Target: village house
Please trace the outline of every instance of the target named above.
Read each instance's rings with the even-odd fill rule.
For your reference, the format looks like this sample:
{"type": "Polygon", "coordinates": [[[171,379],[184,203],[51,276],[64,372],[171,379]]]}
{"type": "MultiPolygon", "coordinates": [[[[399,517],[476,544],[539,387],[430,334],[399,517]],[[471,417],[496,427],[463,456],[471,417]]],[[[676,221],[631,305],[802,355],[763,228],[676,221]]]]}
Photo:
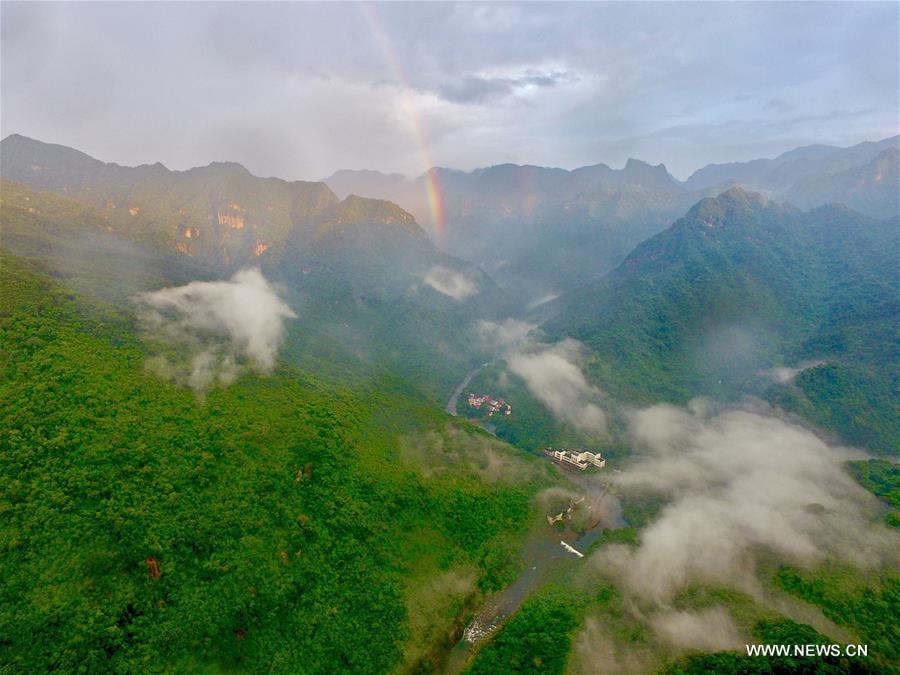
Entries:
{"type": "Polygon", "coordinates": [[[511,405],[506,403],[504,399],[494,399],[490,394],[482,395],[477,395],[470,392],[467,397],[467,402],[470,407],[477,409],[484,407],[487,409],[489,417],[496,414],[511,415],[512,409],[511,405]]]}

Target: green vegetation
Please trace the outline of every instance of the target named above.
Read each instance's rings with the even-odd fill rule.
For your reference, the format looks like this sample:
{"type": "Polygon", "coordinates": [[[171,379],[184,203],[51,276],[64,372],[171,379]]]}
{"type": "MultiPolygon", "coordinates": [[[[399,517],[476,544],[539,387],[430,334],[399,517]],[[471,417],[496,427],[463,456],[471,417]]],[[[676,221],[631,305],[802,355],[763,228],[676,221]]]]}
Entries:
{"type": "Polygon", "coordinates": [[[512,672],[531,673],[563,673],[570,649],[572,634],[579,624],[585,603],[563,589],[550,588],[527,600],[513,617],[502,628],[493,640],[479,651],[467,673],[491,675],[512,672]]]}
{"type": "Polygon", "coordinates": [[[900,465],[883,459],[872,459],[867,461],[857,461],[849,463],[850,471],[860,483],[887,504],[891,508],[884,518],[891,527],[900,527],[900,465]]]}
{"type": "MultiPolygon", "coordinates": [[[[668,666],[664,671],[669,675],[698,675],[708,673],[726,674],[772,675],[779,673],[797,673],[825,675],[838,675],[844,673],[874,673],[883,672],[876,662],[866,657],[824,656],[795,657],[791,656],[749,656],[744,653],[730,652],[721,652],[713,654],[690,655],[668,666]]],[[[830,640],[808,625],[799,624],[789,619],[764,620],[758,622],[753,629],[753,635],[760,644],[781,645],[820,645],[833,644],[830,640]]]]}
{"type": "Polygon", "coordinates": [[[594,354],[587,368],[592,380],[619,399],[646,402],[664,400],[683,402],[698,394],[731,401],[749,394],[766,397],[842,435],[847,441],[893,455],[900,446],[900,409],[896,396],[899,379],[895,368],[885,366],[900,361],[897,321],[896,221],[871,219],[837,205],[808,212],[764,202],[759,197],[734,188],[715,199],[704,199],[671,228],[638,246],[614,272],[568,297],[559,316],[543,326],[552,339],[572,336],[587,344],[594,354]],[[778,365],[800,366],[818,362],[827,364],[800,372],[795,383],[773,384],[763,373],[778,365]]]}
{"type": "Polygon", "coordinates": [[[21,258],[37,263],[78,293],[116,303],[124,303],[132,295],[150,289],[213,278],[211,271],[188,257],[154,247],[152,241],[138,233],[126,234],[113,227],[109,217],[97,209],[64,196],[34,191],[22,185],[6,180],[0,180],[0,214],[3,226],[3,246],[21,258]]]}
{"type": "MultiPolygon", "coordinates": [[[[3,513],[0,565],[0,667],[21,671],[256,670],[322,672],[383,672],[398,664],[410,630],[407,608],[418,597],[413,578],[468,568],[488,587],[506,563],[507,540],[530,522],[531,483],[485,482],[475,470],[438,473],[427,478],[407,463],[397,462],[398,426],[388,432],[379,410],[403,410],[408,430],[440,430],[443,416],[429,412],[384,381],[351,394],[284,366],[271,377],[245,376],[229,388],[210,391],[205,402],[148,374],[128,316],[75,301],[68,292],[7,254],[2,255],[2,436],[0,440],[0,509],[3,513]]],[[[459,611],[452,603],[440,612],[459,611]]]]}
{"type": "Polygon", "coordinates": [[[828,568],[814,572],[805,572],[789,566],[781,566],[775,577],[775,582],[780,588],[820,607],[826,616],[840,626],[846,626],[858,634],[863,644],[869,645],[869,657],[879,662],[896,664],[900,658],[900,628],[896,620],[900,613],[900,577],[895,573],[885,573],[880,578],[862,579],[857,570],[828,568]]]}
{"type": "MultiPolygon", "coordinates": [[[[175,173],[159,165],[130,169],[104,164],[68,149],[13,137],[4,144],[4,168],[47,194],[4,180],[1,199],[5,253],[0,254],[0,398],[0,670],[365,672],[426,671],[437,667],[475,605],[516,578],[522,533],[539,518],[531,498],[552,481],[548,462],[520,454],[463,420],[449,421],[437,411],[462,374],[487,358],[472,322],[506,315],[509,299],[479,269],[436,250],[408,214],[390,203],[352,197],[340,203],[324,184],[258,179],[234,163],[175,173]],[[299,316],[288,328],[282,362],[270,378],[249,373],[198,401],[193,393],[157,379],[145,368],[149,343],[138,340],[127,298],[140,291],[225,276],[246,263],[259,264],[299,316]],[[437,264],[465,276],[480,292],[460,302],[424,281],[437,264]]],[[[559,300],[562,315],[545,326],[551,339],[574,336],[592,348],[587,373],[617,400],[683,402],[702,393],[729,401],[755,394],[865,447],[890,455],[900,448],[897,359],[896,221],[875,221],[835,206],[805,214],[734,190],[698,204],[672,228],[639,246],[609,277],[559,300]],[[778,384],[760,374],[780,365],[804,367],[778,384]]],[[[637,646],[646,662],[658,663],[670,649],[599,571],[568,560],[475,656],[471,673],[562,672],[571,665],[572,637],[587,614],[618,645],[637,646]]],[[[895,573],[830,568],[807,572],[783,565],[773,577],[776,587],[821,608],[826,617],[870,645],[870,660],[751,659],[739,653],[691,655],[671,665],[671,672],[865,672],[898,662],[900,581],[895,573]]],[[[510,279],[544,265],[547,279],[578,286],[596,251],[583,243],[606,237],[608,265],[636,235],[616,232],[624,221],[656,230],[662,212],[679,207],[686,194],[675,185],[571,195],[572,227],[559,229],[552,213],[535,215],[539,241],[552,232],[558,250],[511,254],[510,279]]],[[[507,398],[514,414],[487,419],[500,438],[533,454],[548,444],[590,446],[612,459],[629,449],[584,435],[556,420],[522,382],[499,364],[483,369],[469,389],[507,398]]],[[[728,589],[689,588],[675,600],[676,608],[726,606],[739,626],[763,642],[812,644],[825,640],[810,627],[779,618],[748,596],[728,589]]],[[[628,528],[605,531],[591,546],[638,545],[641,531],[665,505],[656,495],[625,494],[621,500],[628,528]]],[[[898,465],[875,459],[849,465],[857,480],[889,505],[888,523],[900,526],[898,465]]],[[[610,420],[614,438],[625,415],[610,420]]]]}

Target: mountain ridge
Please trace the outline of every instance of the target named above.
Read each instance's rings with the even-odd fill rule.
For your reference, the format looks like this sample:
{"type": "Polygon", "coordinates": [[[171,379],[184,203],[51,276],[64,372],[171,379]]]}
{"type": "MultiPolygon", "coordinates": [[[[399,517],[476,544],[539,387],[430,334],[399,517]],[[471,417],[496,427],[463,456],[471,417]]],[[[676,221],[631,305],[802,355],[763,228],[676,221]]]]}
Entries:
{"type": "Polygon", "coordinates": [[[885,148],[900,146],[900,134],[877,141],[866,141],[847,147],[816,145],[803,146],[782,153],[772,159],[762,158],[747,161],[707,165],[695,171],[683,183],[686,187],[700,188],[727,180],[744,181],[749,189],[784,190],[799,179],[818,174],[825,174],[848,168],[853,165],[867,163],[885,148]]]}
{"type": "Polygon", "coordinates": [[[618,267],[600,279],[555,300],[557,313],[541,327],[551,339],[574,338],[587,344],[593,354],[588,369],[594,383],[625,400],[684,402],[699,395],[728,400],[750,395],[768,398],[843,436],[845,440],[882,452],[895,452],[900,436],[893,393],[899,381],[882,366],[900,359],[896,327],[900,306],[897,301],[896,234],[899,219],[873,219],[842,204],[820,206],[807,212],[735,186],[714,198],[703,199],[667,229],[637,246],[618,267]],[[777,385],[764,374],[779,366],[799,369],[795,384],[777,385]],[[868,328],[862,332],[856,327],[861,320],[868,328]]]}
{"type": "Polygon", "coordinates": [[[266,255],[272,256],[296,230],[306,230],[311,235],[329,227],[368,224],[394,227],[420,239],[424,234],[412,215],[393,204],[373,198],[338,199],[325,183],[257,177],[237,162],[216,162],[182,171],[171,171],[160,163],[128,167],[100,161],[78,150],[13,134],[0,141],[3,177],[27,185],[33,189],[47,190],[79,199],[108,214],[110,221],[124,230],[138,230],[181,253],[230,270],[266,255]]]}

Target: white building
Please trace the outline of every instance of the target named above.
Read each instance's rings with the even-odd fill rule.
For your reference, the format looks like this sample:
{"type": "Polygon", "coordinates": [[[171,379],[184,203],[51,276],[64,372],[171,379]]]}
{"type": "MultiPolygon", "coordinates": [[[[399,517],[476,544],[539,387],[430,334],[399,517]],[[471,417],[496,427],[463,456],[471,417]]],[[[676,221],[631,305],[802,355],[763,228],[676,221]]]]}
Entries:
{"type": "Polygon", "coordinates": [[[599,468],[603,468],[607,462],[600,454],[580,449],[570,449],[554,450],[551,448],[544,449],[544,454],[554,460],[566,466],[572,466],[577,468],[582,471],[591,466],[599,468]]]}

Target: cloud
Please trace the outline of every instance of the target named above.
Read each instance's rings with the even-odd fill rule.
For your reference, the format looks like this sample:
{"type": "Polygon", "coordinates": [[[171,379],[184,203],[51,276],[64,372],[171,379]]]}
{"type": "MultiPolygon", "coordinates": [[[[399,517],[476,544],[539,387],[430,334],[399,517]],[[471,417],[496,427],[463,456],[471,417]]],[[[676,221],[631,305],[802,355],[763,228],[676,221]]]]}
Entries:
{"type": "Polygon", "coordinates": [[[796,367],[776,367],[758,372],[758,375],[771,380],[776,383],[784,385],[793,383],[797,375],[805,370],[816,367],[823,364],[823,361],[812,361],[803,363],[796,367]]]}
{"type": "Polygon", "coordinates": [[[678,592],[694,582],[709,582],[734,587],[760,597],[755,571],[760,552],[772,552],[796,564],[809,566],[831,556],[862,567],[876,566],[897,549],[897,535],[870,521],[875,500],[846,473],[842,463],[862,453],[829,445],[808,430],[774,416],[767,408],[718,410],[700,400],[687,409],[661,404],[629,414],[629,440],[644,453],[639,460],[611,478],[622,489],[652,490],[670,499],[657,520],[642,532],[639,548],[608,547],[597,553],[596,564],[616,572],[631,595],[665,609],[678,592]]]}
{"type": "Polygon", "coordinates": [[[531,310],[558,298],[559,294],[551,292],[541,296],[532,301],[526,305],[526,309],[531,310]]]}
{"type": "Polygon", "coordinates": [[[651,647],[641,641],[633,641],[625,645],[617,636],[621,631],[621,627],[610,621],[607,617],[590,615],[585,618],[582,628],[574,639],[571,659],[572,664],[566,671],[574,673],[643,673],[658,672],[660,668],[658,656],[651,647]]]}
{"type": "Polygon", "coordinates": [[[725,607],[712,607],[697,612],[681,611],[676,610],[660,613],[653,617],[651,624],[658,635],[669,643],[679,646],[711,652],[737,648],[745,644],[725,607]]]}
{"type": "Polygon", "coordinates": [[[468,169],[507,161],[571,167],[603,161],[617,166],[630,157],[663,162],[680,177],[706,163],[773,155],[811,141],[843,145],[896,133],[898,104],[897,3],[643,5],[639,3],[528,3],[500,6],[464,3],[380,4],[372,11],[347,3],[247,3],[223,8],[215,3],[6,3],[2,23],[2,117],[4,130],[77,147],[102,159],[128,164],[159,161],[178,170],[220,159],[239,161],[257,174],[313,179],[343,168],[371,168],[420,174],[428,163],[468,169]],[[831,112],[836,99],[853,101],[855,110],[875,112],[844,118],[831,112]],[[208,106],[224,92],[242,92],[222,106],[208,106]],[[140,39],[149,31],[159,39],[140,39]]]}
{"type": "Polygon", "coordinates": [[[596,434],[605,434],[607,426],[605,412],[597,403],[604,397],[600,389],[588,383],[577,364],[583,348],[576,340],[568,339],[554,345],[537,344],[527,348],[511,352],[506,358],[508,369],[524,380],[530,392],[560,420],[569,423],[579,430],[596,434]]]}
{"type": "Polygon", "coordinates": [[[423,281],[439,292],[456,300],[461,301],[478,293],[478,286],[464,274],[443,266],[438,265],[431,268],[423,281]]]}
{"type": "Polygon", "coordinates": [[[529,92],[538,89],[551,88],[558,85],[578,81],[578,77],[574,74],[562,71],[541,72],[537,70],[528,69],[523,73],[518,75],[503,77],[470,76],[454,82],[441,86],[439,92],[443,98],[456,103],[483,103],[492,99],[529,92]]]}
{"type": "Polygon", "coordinates": [[[164,376],[187,384],[198,391],[203,391],[216,381],[227,384],[236,377],[243,362],[248,362],[263,372],[272,371],[284,334],[284,320],[297,316],[280,298],[258,268],[247,268],[238,272],[228,281],[198,282],[141,294],[135,298],[144,335],[164,348],[150,363],[151,367],[164,376]]]}
{"type": "Polygon", "coordinates": [[[487,348],[492,348],[497,351],[505,352],[521,346],[528,342],[530,334],[538,325],[510,318],[500,322],[496,322],[485,320],[479,320],[475,325],[476,333],[487,348]]]}
{"type": "Polygon", "coordinates": [[[597,435],[605,435],[607,430],[606,414],[600,404],[604,397],[603,391],[588,382],[578,364],[586,350],[582,344],[570,338],[552,345],[539,342],[534,333],[538,325],[514,319],[507,319],[502,322],[478,321],[475,325],[476,333],[486,349],[492,349],[506,360],[506,369],[500,377],[505,378],[507,371],[521,378],[532,395],[552,413],[559,421],[572,426],[579,431],[597,435]]]}

